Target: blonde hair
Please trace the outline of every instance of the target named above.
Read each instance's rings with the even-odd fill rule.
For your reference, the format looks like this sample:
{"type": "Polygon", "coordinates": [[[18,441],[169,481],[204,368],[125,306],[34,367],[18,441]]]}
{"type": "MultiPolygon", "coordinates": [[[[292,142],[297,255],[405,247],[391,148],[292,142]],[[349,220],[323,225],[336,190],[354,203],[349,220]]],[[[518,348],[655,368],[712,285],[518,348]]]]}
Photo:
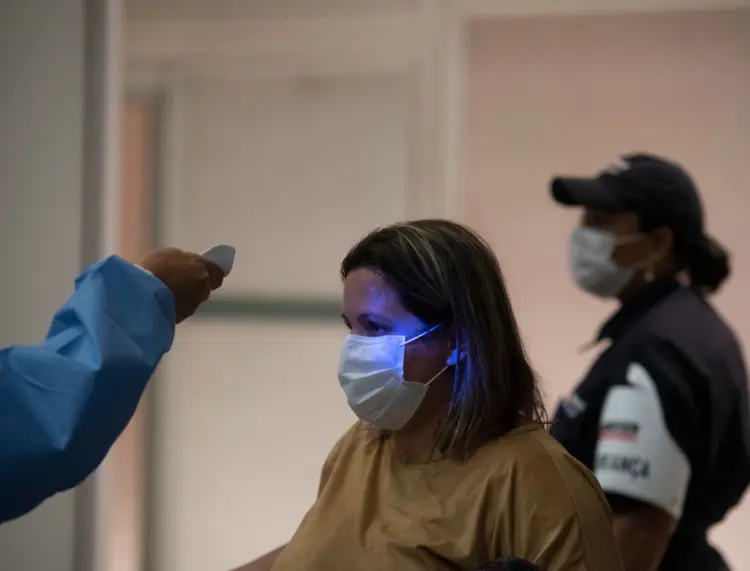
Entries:
{"type": "Polygon", "coordinates": [[[381,274],[398,293],[405,308],[428,325],[450,326],[455,330],[460,359],[456,368],[450,406],[438,434],[437,447],[443,455],[463,460],[486,443],[525,423],[532,422],[546,423],[547,419],[537,379],[526,355],[498,262],[490,246],[478,235],[464,226],[450,221],[433,219],[400,223],[373,231],[351,249],[341,264],[341,275],[344,279],[355,269],[368,268],[381,274]]]}

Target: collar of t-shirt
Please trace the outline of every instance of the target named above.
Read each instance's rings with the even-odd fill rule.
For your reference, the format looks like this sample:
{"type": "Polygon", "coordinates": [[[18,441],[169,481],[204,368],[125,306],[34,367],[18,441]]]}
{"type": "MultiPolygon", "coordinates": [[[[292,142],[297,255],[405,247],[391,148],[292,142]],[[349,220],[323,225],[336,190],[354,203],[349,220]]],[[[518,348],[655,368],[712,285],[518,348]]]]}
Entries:
{"type": "Polygon", "coordinates": [[[597,341],[608,339],[612,341],[619,339],[632,324],[636,322],[662,300],[682,287],[680,283],[672,277],[655,280],[641,293],[622,305],[601,327],[597,337],[597,341]]]}

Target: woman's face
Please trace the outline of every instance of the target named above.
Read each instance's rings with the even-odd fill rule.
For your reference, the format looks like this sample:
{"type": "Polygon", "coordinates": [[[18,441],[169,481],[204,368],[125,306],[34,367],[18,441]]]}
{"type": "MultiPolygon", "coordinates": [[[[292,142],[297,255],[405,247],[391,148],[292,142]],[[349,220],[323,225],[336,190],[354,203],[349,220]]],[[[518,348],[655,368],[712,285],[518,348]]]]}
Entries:
{"type": "MultiPolygon", "coordinates": [[[[591,210],[585,210],[580,225],[589,228],[604,231],[612,235],[617,239],[635,237],[639,236],[641,232],[637,215],[632,213],[613,213],[591,210]]],[[[616,246],[612,254],[612,261],[620,267],[630,268],[634,267],[652,255],[650,242],[645,235],[642,239],[634,240],[616,246]]]]}
{"type": "MultiPolygon", "coordinates": [[[[379,274],[369,269],[364,268],[351,271],[344,282],[342,319],[352,334],[363,336],[403,335],[407,341],[429,329],[430,325],[423,322],[404,307],[396,290],[379,274]]],[[[434,332],[405,345],[404,378],[408,381],[424,383],[429,381],[445,367],[451,352],[451,341],[446,331],[438,328],[434,332]]]]}
{"type": "Polygon", "coordinates": [[[614,213],[592,210],[585,210],[581,222],[582,226],[607,232],[618,239],[637,237],[641,238],[617,245],[612,254],[612,260],[620,267],[629,268],[633,267],[638,268],[643,266],[644,261],[655,265],[667,256],[672,246],[672,234],[667,228],[660,228],[648,233],[643,233],[640,227],[638,215],[634,213],[614,213]]]}

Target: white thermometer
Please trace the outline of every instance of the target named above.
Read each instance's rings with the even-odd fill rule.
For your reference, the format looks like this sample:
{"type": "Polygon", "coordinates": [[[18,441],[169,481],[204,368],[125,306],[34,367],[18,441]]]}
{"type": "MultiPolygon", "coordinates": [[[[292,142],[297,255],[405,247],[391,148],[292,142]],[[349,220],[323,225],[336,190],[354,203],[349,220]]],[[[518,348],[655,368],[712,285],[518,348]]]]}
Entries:
{"type": "Polygon", "coordinates": [[[225,244],[220,244],[212,247],[202,253],[201,256],[206,259],[214,263],[221,268],[225,276],[228,276],[232,270],[235,256],[235,249],[233,246],[225,244]]]}

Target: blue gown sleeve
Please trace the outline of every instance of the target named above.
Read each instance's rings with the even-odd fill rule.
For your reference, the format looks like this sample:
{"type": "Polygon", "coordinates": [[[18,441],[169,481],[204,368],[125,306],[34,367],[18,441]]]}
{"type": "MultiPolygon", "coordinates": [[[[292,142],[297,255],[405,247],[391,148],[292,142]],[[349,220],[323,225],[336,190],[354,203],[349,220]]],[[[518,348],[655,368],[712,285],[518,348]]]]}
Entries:
{"type": "Polygon", "coordinates": [[[76,280],[76,292],[55,315],[45,342],[39,346],[5,348],[0,350],[0,523],[23,515],[54,494],[76,486],[97,468],[132,417],[148,381],[163,356],[171,347],[175,329],[174,297],[170,290],[158,279],[141,269],[114,256],[93,265],[76,280]]]}

